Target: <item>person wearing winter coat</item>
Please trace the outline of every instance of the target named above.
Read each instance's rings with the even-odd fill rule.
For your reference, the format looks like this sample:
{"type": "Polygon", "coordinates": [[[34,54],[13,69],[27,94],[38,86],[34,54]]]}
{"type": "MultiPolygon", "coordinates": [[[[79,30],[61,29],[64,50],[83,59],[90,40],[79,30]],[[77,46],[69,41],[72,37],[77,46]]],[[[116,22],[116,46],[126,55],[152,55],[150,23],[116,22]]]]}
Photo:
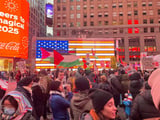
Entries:
{"type": "Polygon", "coordinates": [[[136,96],[135,101],[134,99],[131,111],[131,115],[130,119],[133,120],[140,120],[150,118],[160,117],[160,113],[156,108],[154,105],[151,94],[151,89],[147,82],[144,84],[144,88],[143,88],[141,93],[140,94],[136,96]]]}
{"type": "Polygon", "coordinates": [[[123,91],[123,95],[128,92],[130,83],[128,74],[126,74],[124,70],[120,70],[122,71],[119,73],[121,73],[120,77],[120,81],[122,86],[123,91]]]}
{"type": "Polygon", "coordinates": [[[40,77],[39,83],[42,89],[44,102],[44,106],[43,109],[44,107],[43,112],[44,110],[43,118],[46,119],[47,119],[47,111],[48,107],[47,109],[47,103],[49,99],[49,95],[50,87],[52,80],[48,75],[47,71],[44,69],[42,69],[39,73],[39,79],[40,77]]]}
{"type": "Polygon", "coordinates": [[[0,116],[0,120],[35,120],[36,116],[36,114],[34,110],[33,102],[31,96],[32,91],[31,88],[33,82],[32,81],[32,77],[25,77],[25,78],[18,82],[17,87],[15,90],[8,93],[7,94],[2,100],[1,105],[0,116]]]}
{"type": "Polygon", "coordinates": [[[32,88],[32,93],[33,103],[37,117],[36,116],[36,120],[40,120],[40,117],[43,116],[44,112],[44,96],[43,98],[44,95],[42,91],[42,89],[40,85],[39,84],[39,78],[35,76],[34,76],[32,88]]]}
{"type": "MultiPolygon", "coordinates": [[[[51,84],[51,89],[50,93],[49,104],[50,104],[53,116],[53,119],[56,120],[70,120],[69,115],[68,109],[70,106],[70,101],[64,98],[64,94],[62,93],[63,89],[62,84],[60,81],[53,81],[51,84]]],[[[68,95],[69,96],[73,95],[72,94],[71,91],[68,95]]]]}
{"type": "Polygon", "coordinates": [[[105,91],[112,92],[112,90],[109,82],[108,81],[108,80],[105,74],[102,74],[100,77],[100,81],[102,81],[98,84],[98,88],[104,90],[105,91]]]}
{"type": "Polygon", "coordinates": [[[130,83],[129,90],[133,97],[133,100],[136,96],[137,95],[140,93],[140,89],[141,89],[143,85],[140,74],[138,73],[132,73],[134,74],[130,75],[129,80],[130,78],[130,83]]]}
{"type": "Polygon", "coordinates": [[[89,90],[90,88],[89,82],[86,77],[79,77],[81,78],[77,78],[75,81],[75,86],[78,92],[73,94],[73,96],[71,100],[71,106],[70,104],[71,110],[71,118],[74,120],[79,120],[80,115],[84,112],[87,111],[91,111],[89,110],[93,108],[92,102],[89,96],[90,96],[89,90]]]}
{"type": "Polygon", "coordinates": [[[114,120],[116,118],[116,114],[117,108],[115,107],[113,95],[110,93],[103,90],[97,89],[92,95],[91,97],[93,105],[94,108],[90,110],[91,111],[87,114],[83,116],[82,116],[80,120],[114,120]]]}

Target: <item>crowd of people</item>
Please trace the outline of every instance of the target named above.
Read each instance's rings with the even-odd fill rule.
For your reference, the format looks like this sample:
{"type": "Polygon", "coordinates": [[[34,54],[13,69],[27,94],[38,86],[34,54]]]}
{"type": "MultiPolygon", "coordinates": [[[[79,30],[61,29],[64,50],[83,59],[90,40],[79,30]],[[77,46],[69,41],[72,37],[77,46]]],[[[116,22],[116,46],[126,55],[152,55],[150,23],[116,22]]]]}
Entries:
{"type": "Polygon", "coordinates": [[[116,70],[103,70],[98,72],[91,69],[84,69],[80,67],[75,71],[70,71],[67,69],[56,69],[55,71],[45,70],[43,69],[38,72],[32,73],[28,72],[22,75],[19,70],[16,75],[12,74],[11,79],[17,81],[17,85],[16,89],[7,93],[6,94],[4,90],[0,90],[0,94],[3,93],[1,97],[0,110],[0,120],[41,120],[42,117],[45,120],[49,120],[47,114],[50,113],[52,114],[52,120],[141,120],[151,118],[156,118],[160,117],[160,100],[159,87],[160,83],[159,78],[160,74],[160,69],[155,69],[151,71],[147,71],[135,70],[132,73],[128,74],[123,67],[116,70]]]}

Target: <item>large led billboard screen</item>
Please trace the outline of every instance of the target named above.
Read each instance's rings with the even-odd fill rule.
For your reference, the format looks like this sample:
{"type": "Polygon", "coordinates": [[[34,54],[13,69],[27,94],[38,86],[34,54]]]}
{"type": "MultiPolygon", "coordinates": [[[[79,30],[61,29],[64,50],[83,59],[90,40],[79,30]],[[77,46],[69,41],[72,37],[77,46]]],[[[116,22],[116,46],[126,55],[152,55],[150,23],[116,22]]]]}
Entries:
{"type": "Polygon", "coordinates": [[[28,58],[28,34],[29,16],[29,2],[28,4],[27,0],[0,0],[0,6],[1,4],[0,11],[0,57],[11,57],[26,58],[24,59],[28,58]]]}

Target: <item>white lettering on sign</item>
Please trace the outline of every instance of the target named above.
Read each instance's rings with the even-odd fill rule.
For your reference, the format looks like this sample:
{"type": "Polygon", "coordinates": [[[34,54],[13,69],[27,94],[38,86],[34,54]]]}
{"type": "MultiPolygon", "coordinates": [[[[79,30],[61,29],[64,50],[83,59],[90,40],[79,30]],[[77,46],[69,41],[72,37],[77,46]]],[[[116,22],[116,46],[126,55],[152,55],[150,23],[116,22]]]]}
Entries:
{"type": "Polygon", "coordinates": [[[7,43],[0,42],[0,49],[4,49],[9,50],[18,51],[20,47],[20,43],[15,42],[11,42],[7,43]]]}

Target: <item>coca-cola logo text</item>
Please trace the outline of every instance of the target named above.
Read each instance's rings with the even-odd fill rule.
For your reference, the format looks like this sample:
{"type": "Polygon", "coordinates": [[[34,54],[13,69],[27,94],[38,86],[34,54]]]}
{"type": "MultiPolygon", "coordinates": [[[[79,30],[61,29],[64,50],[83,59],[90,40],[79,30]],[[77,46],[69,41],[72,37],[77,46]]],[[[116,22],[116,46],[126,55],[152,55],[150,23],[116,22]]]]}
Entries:
{"type": "Polygon", "coordinates": [[[4,49],[9,50],[18,51],[20,47],[20,43],[15,42],[11,42],[7,43],[0,42],[0,49],[4,49]]]}

